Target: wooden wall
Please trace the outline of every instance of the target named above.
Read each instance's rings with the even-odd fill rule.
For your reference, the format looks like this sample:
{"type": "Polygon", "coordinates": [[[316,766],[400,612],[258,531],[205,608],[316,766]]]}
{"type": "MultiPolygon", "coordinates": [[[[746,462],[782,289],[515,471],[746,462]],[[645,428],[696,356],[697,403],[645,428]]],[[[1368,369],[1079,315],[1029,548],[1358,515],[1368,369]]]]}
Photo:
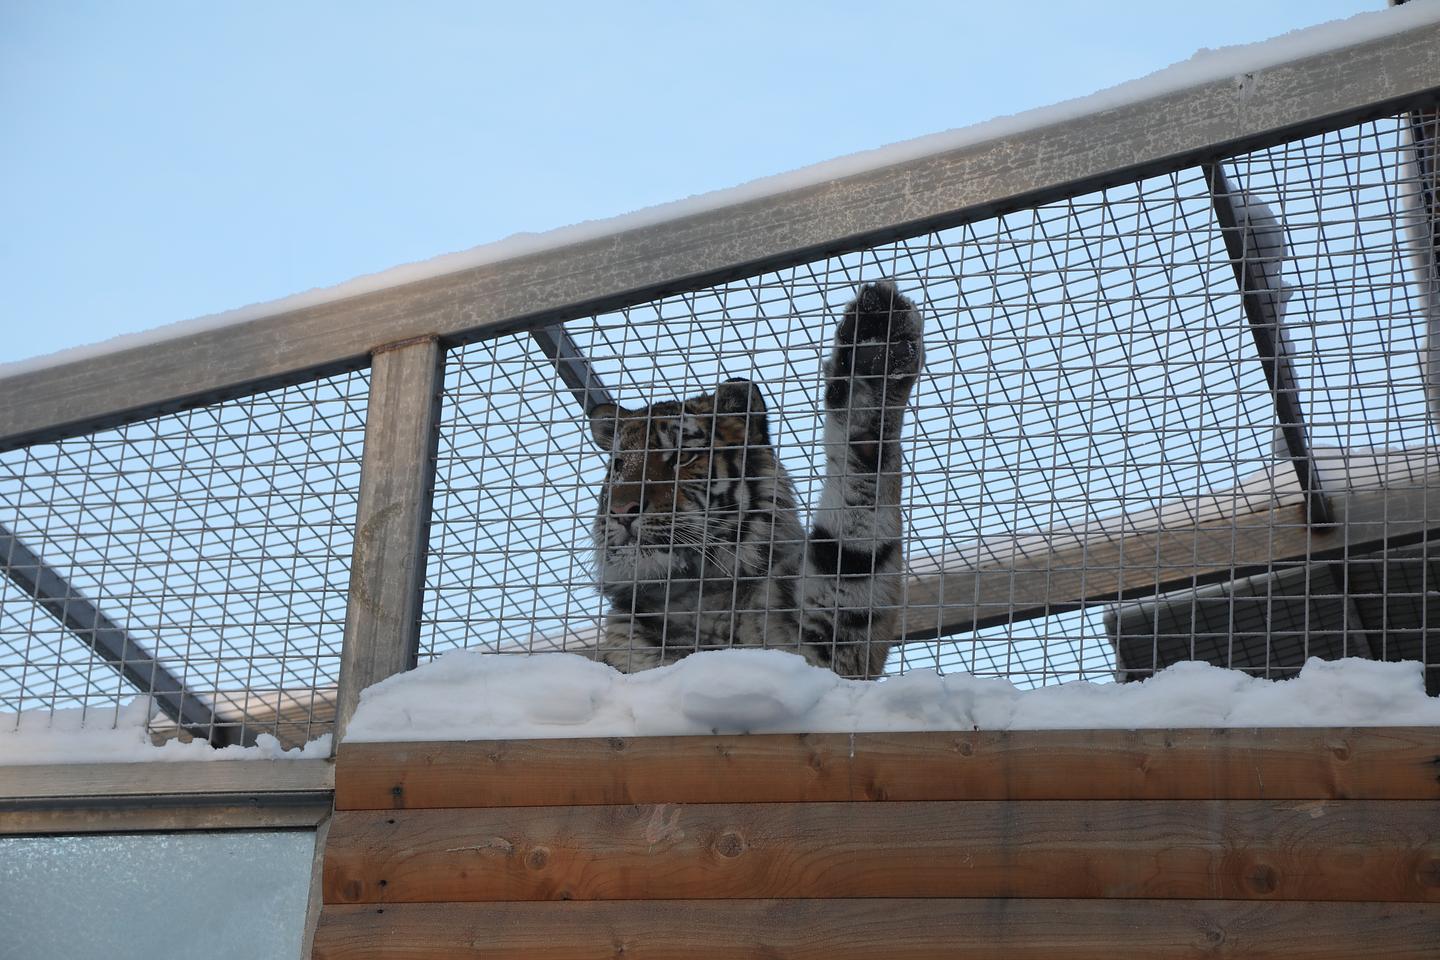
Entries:
{"type": "Polygon", "coordinates": [[[324,862],[324,904],[313,953],[318,960],[377,958],[815,958],[1032,958],[1038,960],[1199,958],[1440,958],[1440,730],[1425,728],[1180,731],[1062,731],[762,736],[342,745],[338,755],[335,807],[324,862]]]}

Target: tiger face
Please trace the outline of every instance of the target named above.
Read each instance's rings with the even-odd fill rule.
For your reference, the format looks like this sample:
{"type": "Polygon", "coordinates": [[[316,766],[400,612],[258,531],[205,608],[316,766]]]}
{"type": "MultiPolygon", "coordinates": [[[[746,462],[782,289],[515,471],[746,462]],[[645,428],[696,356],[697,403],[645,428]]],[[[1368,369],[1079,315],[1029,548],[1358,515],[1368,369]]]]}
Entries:
{"type": "Polygon", "coordinates": [[[591,412],[591,430],[598,444],[612,456],[599,494],[593,532],[602,589],[608,591],[644,583],[664,587],[676,579],[734,575],[744,519],[758,495],[755,482],[774,472],[763,399],[757,386],[739,379],[722,384],[715,392],[680,401],[659,402],[635,411],[607,403],[591,412]]]}

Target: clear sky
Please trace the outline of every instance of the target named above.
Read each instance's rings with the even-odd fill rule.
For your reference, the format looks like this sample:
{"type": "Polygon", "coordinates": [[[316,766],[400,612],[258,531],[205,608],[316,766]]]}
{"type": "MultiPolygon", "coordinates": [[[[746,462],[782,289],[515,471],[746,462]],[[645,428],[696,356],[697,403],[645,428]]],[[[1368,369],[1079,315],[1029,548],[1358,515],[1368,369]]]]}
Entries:
{"type": "Polygon", "coordinates": [[[950,0],[567,3],[396,2],[112,3],[0,0],[0,363],[285,295],[505,237],[629,211],[881,145],[1083,95],[1184,59],[1200,48],[1248,42],[1385,5],[1383,0],[1213,0],[1201,5],[1114,0],[979,3],[950,0]]]}

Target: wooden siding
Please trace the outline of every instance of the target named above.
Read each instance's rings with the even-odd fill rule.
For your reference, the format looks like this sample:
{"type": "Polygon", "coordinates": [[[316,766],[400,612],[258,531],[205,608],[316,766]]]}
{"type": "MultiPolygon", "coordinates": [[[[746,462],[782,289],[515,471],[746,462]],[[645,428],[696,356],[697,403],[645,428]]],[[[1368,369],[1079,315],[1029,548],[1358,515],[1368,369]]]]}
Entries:
{"type": "Polygon", "coordinates": [[[891,957],[1122,958],[1135,957],[1440,958],[1440,729],[1376,728],[802,735],[343,745],[336,766],[336,808],[324,854],[323,905],[313,952],[318,960],[403,956],[447,958],[720,957],[826,958],[891,957]]]}

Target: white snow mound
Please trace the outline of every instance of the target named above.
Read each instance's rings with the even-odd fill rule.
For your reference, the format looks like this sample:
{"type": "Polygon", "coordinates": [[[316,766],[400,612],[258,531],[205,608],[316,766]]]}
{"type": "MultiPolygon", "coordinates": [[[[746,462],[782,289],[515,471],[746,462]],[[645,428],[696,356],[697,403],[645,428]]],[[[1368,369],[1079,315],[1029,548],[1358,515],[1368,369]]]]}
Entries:
{"type": "Polygon", "coordinates": [[[458,650],[365,690],[346,736],[353,741],[531,739],[756,733],[1111,728],[1440,725],[1440,699],[1426,696],[1420,663],[1311,659],[1295,679],[1272,681],[1198,662],[1179,663],[1142,682],[1125,684],[1078,682],[1022,691],[1006,680],[920,671],[878,681],[847,681],[794,655],[769,649],[701,652],[667,667],[629,675],[569,653],[513,657],[458,650]]]}

